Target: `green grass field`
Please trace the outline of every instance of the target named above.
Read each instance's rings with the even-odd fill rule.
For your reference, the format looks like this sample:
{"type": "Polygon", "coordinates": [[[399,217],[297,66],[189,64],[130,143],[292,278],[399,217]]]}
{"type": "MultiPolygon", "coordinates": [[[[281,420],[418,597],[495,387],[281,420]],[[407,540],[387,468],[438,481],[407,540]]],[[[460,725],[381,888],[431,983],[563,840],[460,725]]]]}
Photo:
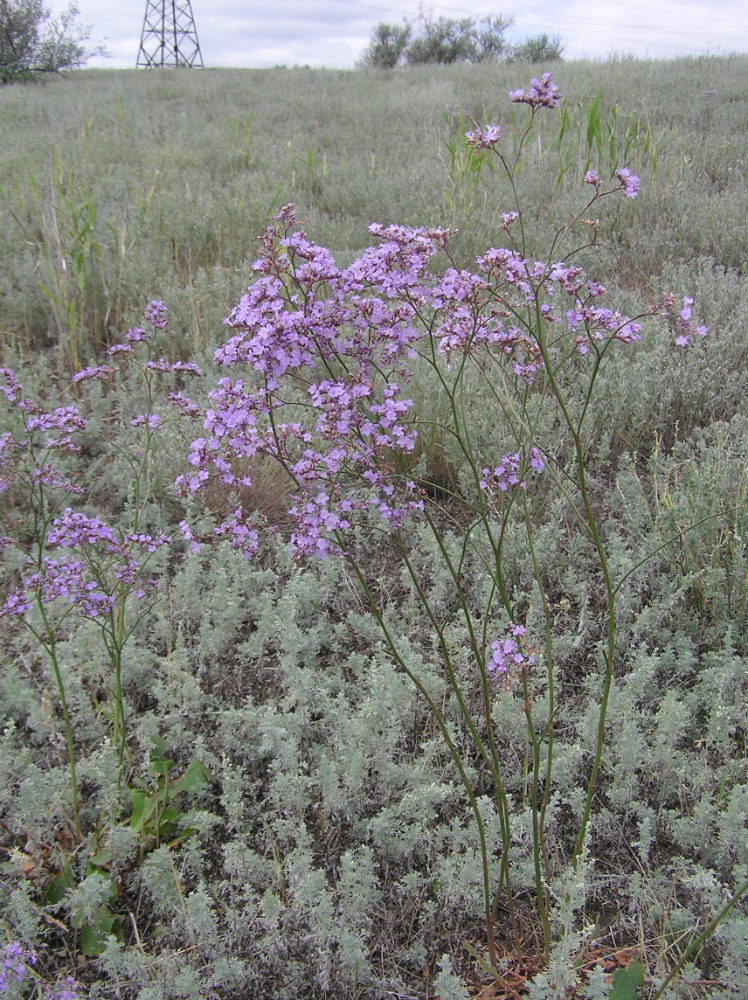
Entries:
{"type": "Polygon", "coordinates": [[[737,1000],[748,995],[748,500],[748,57],[734,56],[655,62],[557,63],[552,71],[565,103],[540,115],[517,171],[527,259],[543,261],[596,222],[600,239],[570,258],[609,290],[615,308],[637,317],[665,292],[693,298],[693,316],[710,331],[675,349],[676,322],[645,321],[641,341],[608,350],[593,379],[580,356],[559,361],[558,391],[580,424],[575,436],[550,406],[550,379],[504,403],[506,384],[481,370],[466,379],[453,413],[421,361],[409,387],[420,437],[407,470],[422,487],[426,510],[393,541],[364,516],[347,537],[351,559],[295,560],[289,547],[291,480],[269,460],[253,460],[251,489],[216,483],[190,499],[175,490],[201,421],[170,417],[149,426],[169,392],[182,391],[204,409],[221,375],[212,354],[228,337],[223,321],[252,283],[261,235],[281,207],[292,201],[307,235],[346,267],[372,243],[369,223],[452,228],[452,265],[459,270],[505,239],[501,214],[515,209],[514,192],[493,159],[472,157],[463,133],[489,122],[500,123],[508,156],[522,131],[526,109],[506,97],[540,71],[523,65],[425,68],[389,73],[300,70],[84,71],[44,84],[0,87],[0,520],[0,834],[0,922],[5,940],[37,952],[23,980],[5,985],[8,997],[33,997],[73,976],[80,996],[141,1000],[188,998],[511,998],[538,1000],[737,1000]],[[487,466],[531,439],[555,471],[500,512],[500,570],[485,569],[496,549],[470,551],[472,454],[456,433],[463,420],[487,466]],[[120,548],[80,547],[94,591],[116,594],[105,612],[79,614],[46,560],[67,558],[52,523],[68,506],[112,526],[120,548]],[[471,657],[474,633],[507,626],[506,606],[524,623],[535,661],[486,693],[471,657]],[[108,381],[70,381],[83,367],[108,364],[151,300],[164,301],[170,321],[142,357],[108,381]],[[208,536],[240,497],[264,533],[254,560],[222,544],[191,551],[177,529],[184,519],[208,536]],[[626,165],[642,182],[638,198],[601,198],[591,219],[563,228],[589,195],[588,168],[608,179],[626,165]],[[488,958],[483,884],[491,876],[495,954],[488,958]],[[88,421],[65,445],[71,405],[88,421]],[[122,569],[142,549],[136,583],[122,569]],[[480,854],[472,795],[488,844],[480,854]],[[501,792],[484,752],[501,765],[501,792]],[[22,592],[41,596],[16,614],[22,592]],[[145,550],[161,532],[174,541],[145,550]]]}

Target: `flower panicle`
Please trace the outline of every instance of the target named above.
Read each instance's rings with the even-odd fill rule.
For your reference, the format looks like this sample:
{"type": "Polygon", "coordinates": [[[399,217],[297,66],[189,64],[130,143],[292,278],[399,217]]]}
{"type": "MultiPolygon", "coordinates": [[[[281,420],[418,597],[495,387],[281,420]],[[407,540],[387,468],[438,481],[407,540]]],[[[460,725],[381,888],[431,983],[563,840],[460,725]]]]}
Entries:
{"type": "Polygon", "coordinates": [[[508,635],[491,643],[490,652],[486,665],[487,672],[495,678],[506,677],[512,670],[523,669],[535,664],[535,657],[527,651],[525,640],[526,628],[522,625],[510,622],[507,629],[508,635]]]}
{"type": "Polygon", "coordinates": [[[545,72],[540,81],[535,78],[531,80],[530,90],[526,94],[523,88],[508,92],[510,100],[515,103],[526,103],[534,110],[540,108],[555,108],[560,104],[562,96],[557,85],[553,81],[551,72],[545,72]]]}

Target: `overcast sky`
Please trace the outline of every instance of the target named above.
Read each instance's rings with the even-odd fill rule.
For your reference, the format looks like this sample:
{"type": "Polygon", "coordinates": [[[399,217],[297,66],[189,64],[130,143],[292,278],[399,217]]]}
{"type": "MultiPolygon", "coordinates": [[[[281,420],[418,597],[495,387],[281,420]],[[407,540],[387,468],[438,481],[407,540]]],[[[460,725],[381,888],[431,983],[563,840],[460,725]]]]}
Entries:
{"type": "MultiPolygon", "coordinates": [[[[562,0],[495,3],[490,0],[473,0],[463,5],[444,3],[425,3],[435,17],[480,17],[500,13],[514,18],[514,25],[507,36],[511,42],[544,31],[562,36],[565,58],[604,58],[611,54],[630,54],[647,59],[707,53],[716,54],[748,50],[748,5],[745,0],[600,0],[562,0]]],[[[302,65],[352,68],[369,40],[373,26],[379,22],[401,23],[404,18],[417,19],[419,0],[222,0],[191,0],[193,18],[205,66],[257,67],[302,65]]],[[[108,59],[95,58],[90,64],[124,69],[135,67],[147,0],[76,0],[80,24],[91,27],[91,43],[104,41],[111,55],[108,59]]],[[[66,9],[67,0],[46,0],[53,13],[66,9]]],[[[170,9],[171,0],[163,0],[170,9]]]]}

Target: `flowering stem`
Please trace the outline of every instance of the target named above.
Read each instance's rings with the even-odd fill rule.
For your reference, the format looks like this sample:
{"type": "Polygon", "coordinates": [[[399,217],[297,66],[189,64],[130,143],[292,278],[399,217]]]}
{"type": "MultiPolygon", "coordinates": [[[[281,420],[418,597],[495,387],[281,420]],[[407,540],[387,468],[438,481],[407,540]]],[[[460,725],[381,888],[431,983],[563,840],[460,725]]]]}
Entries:
{"type": "MultiPolygon", "coordinates": [[[[445,563],[453,579],[469,632],[472,650],[481,675],[484,714],[489,753],[477,729],[465,702],[441,627],[436,619],[427,597],[422,588],[417,574],[409,560],[400,536],[398,532],[398,548],[424,608],[439,639],[451,688],[457,699],[461,713],[467,724],[474,744],[481,754],[493,778],[502,839],[501,878],[506,887],[506,897],[516,943],[517,955],[522,955],[521,942],[516,920],[509,867],[510,825],[509,806],[501,775],[498,753],[495,744],[490,709],[490,697],[484,654],[478,645],[474,631],[471,614],[466,604],[464,591],[442,539],[440,532],[427,510],[425,517],[431,528],[445,563]]],[[[499,894],[489,911],[494,915],[499,894]]],[[[488,906],[490,901],[487,895],[486,900],[488,906]]]]}
{"type": "MultiPolygon", "coordinates": [[[[540,814],[540,835],[547,877],[550,878],[550,871],[544,839],[545,815],[549,803],[552,784],[552,780],[554,753],[554,734],[555,694],[553,662],[552,632],[549,607],[541,584],[546,622],[546,651],[549,715],[547,727],[547,743],[544,791],[540,814]]],[[[531,538],[530,545],[537,573],[537,566],[531,538]]]]}
{"type": "Polygon", "coordinates": [[[39,593],[37,593],[36,602],[46,635],[46,639],[41,636],[27,620],[27,626],[49,657],[55,679],[64,724],[67,750],[72,802],[73,826],[76,837],[80,839],[79,811],[76,768],[75,750],[72,732],[72,726],[67,701],[65,687],[56,653],[56,644],[53,629],[48,619],[45,608],[39,593]]]}
{"type": "Polygon", "coordinates": [[[34,536],[36,540],[36,555],[33,561],[39,581],[35,590],[35,601],[43,625],[44,637],[40,634],[24,615],[24,623],[46,652],[52,667],[58,694],[65,732],[72,801],[73,825],[75,836],[80,839],[79,809],[76,768],[76,759],[72,728],[65,687],[56,652],[55,630],[47,614],[42,591],[43,583],[42,576],[44,568],[44,549],[52,514],[49,509],[49,502],[41,480],[31,490],[31,501],[34,514],[34,536]]]}
{"type": "Polygon", "coordinates": [[[544,957],[547,961],[550,954],[551,942],[551,928],[548,914],[549,904],[548,891],[544,884],[541,868],[541,857],[544,853],[543,848],[543,836],[541,812],[538,807],[540,768],[540,740],[536,734],[533,722],[531,701],[527,675],[527,669],[523,666],[521,672],[525,714],[529,738],[531,743],[533,759],[533,768],[530,801],[531,807],[533,831],[533,854],[536,894],[538,910],[543,928],[544,957]]]}
{"type": "MultiPolygon", "coordinates": [[[[401,656],[396,643],[384,619],[383,613],[370,589],[363,571],[354,557],[347,553],[346,559],[361,584],[370,607],[384,636],[394,660],[424,697],[436,722],[457,770],[468,797],[478,831],[481,860],[487,943],[491,968],[498,969],[496,946],[493,925],[493,912],[488,859],[488,850],[483,819],[472,786],[451,736],[442,711],[419,677],[413,672],[401,656]]],[[[513,919],[518,951],[521,955],[521,947],[516,923],[513,919]]],[[[439,631],[440,642],[444,641],[439,631]]]]}
{"type": "Polygon", "coordinates": [[[126,594],[121,591],[117,603],[110,613],[110,641],[105,640],[110,660],[114,670],[114,688],[113,727],[112,740],[118,756],[118,792],[121,788],[122,776],[127,745],[126,728],[123,693],[122,688],[122,655],[125,638],[124,634],[126,594]]]}
{"type": "Polygon", "coordinates": [[[581,437],[581,423],[588,406],[595,378],[590,381],[581,419],[574,421],[565,401],[564,395],[556,380],[541,316],[538,311],[537,319],[538,343],[545,363],[547,377],[566,424],[572,435],[579,490],[585,515],[586,524],[595,548],[605,585],[607,609],[607,641],[604,654],[605,668],[604,672],[594,758],[588,783],[582,818],[572,854],[572,864],[576,868],[583,848],[597,786],[597,779],[602,759],[607,711],[613,676],[616,628],[615,593],[609,571],[605,551],[591,504],[586,479],[584,453],[581,437]]]}
{"type": "MultiPolygon", "coordinates": [[[[539,907],[544,934],[545,956],[547,961],[550,954],[551,940],[551,931],[549,919],[550,900],[547,885],[541,890],[542,880],[540,869],[540,855],[542,855],[547,883],[550,881],[550,869],[545,842],[545,816],[550,796],[553,767],[553,752],[554,748],[553,725],[555,710],[555,694],[553,670],[552,627],[550,612],[534,545],[534,536],[527,497],[523,496],[527,542],[533,565],[534,578],[542,596],[545,625],[546,654],[548,693],[548,722],[546,730],[547,742],[545,777],[542,801],[537,816],[537,842],[535,846],[535,868],[539,907]]],[[[531,710],[527,689],[526,670],[523,668],[523,685],[526,705],[530,709],[526,714],[530,736],[533,746],[534,762],[533,785],[533,824],[535,829],[540,762],[539,756],[540,742],[537,738],[531,716],[531,710]]]]}

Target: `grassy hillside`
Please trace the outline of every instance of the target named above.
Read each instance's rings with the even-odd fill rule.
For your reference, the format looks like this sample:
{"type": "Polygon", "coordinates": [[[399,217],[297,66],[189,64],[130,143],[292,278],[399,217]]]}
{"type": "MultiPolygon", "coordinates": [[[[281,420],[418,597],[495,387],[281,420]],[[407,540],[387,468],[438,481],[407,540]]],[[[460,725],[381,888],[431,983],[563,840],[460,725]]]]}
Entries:
{"type": "MultiPolygon", "coordinates": [[[[146,296],[167,300],[197,347],[211,342],[228,308],[243,291],[257,249],[256,238],[275,209],[293,200],[310,233],[345,263],[368,244],[368,223],[459,226],[464,261],[490,244],[508,195],[485,179],[474,185],[459,150],[462,129],[511,114],[505,96],[523,74],[521,68],[460,66],[381,75],[301,70],[204,72],[156,77],[128,72],[88,72],[37,87],[5,87],[0,95],[3,141],[0,157],[3,273],[0,277],[0,331],[35,346],[60,338],[101,344],[138,314],[146,296]]],[[[672,262],[686,263],[700,257],[739,272],[746,258],[744,58],[564,65],[558,78],[571,109],[599,92],[601,116],[616,108],[620,157],[627,133],[634,137],[628,165],[642,176],[643,195],[627,218],[614,220],[615,255],[604,262],[605,271],[622,271],[637,290],[660,278],[672,262]]],[[[578,192],[587,152],[587,121],[581,121],[559,150],[539,140],[523,177],[526,201],[538,214],[538,245],[578,192]],[[560,165],[569,166],[558,189],[555,182],[560,165]]]]}
{"type": "Polygon", "coordinates": [[[748,653],[748,101],[745,56],[656,62],[560,63],[553,70],[564,101],[534,116],[507,95],[540,71],[520,66],[426,68],[388,74],[308,70],[80,73],[39,86],[0,87],[0,913],[7,942],[7,996],[134,998],[533,998],[733,1000],[748,994],[748,860],[745,684],[748,653]],[[415,262],[424,234],[395,235],[376,253],[369,223],[456,230],[443,253],[415,262]],[[223,325],[257,275],[252,266],[263,253],[273,290],[223,325]],[[263,233],[289,201],[313,247],[276,223],[291,260],[263,233]],[[477,155],[464,135],[492,122],[502,126],[502,143],[477,155]],[[510,244],[500,271],[475,259],[510,244]],[[623,167],[641,180],[636,198],[624,194],[623,167]],[[455,339],[449,359],[436,349],[447,331],[455,339]],[[577,265],[597,284],[574,286],[577,265]],[[216,365],[245,351],[246,364],[216,365]]]}

